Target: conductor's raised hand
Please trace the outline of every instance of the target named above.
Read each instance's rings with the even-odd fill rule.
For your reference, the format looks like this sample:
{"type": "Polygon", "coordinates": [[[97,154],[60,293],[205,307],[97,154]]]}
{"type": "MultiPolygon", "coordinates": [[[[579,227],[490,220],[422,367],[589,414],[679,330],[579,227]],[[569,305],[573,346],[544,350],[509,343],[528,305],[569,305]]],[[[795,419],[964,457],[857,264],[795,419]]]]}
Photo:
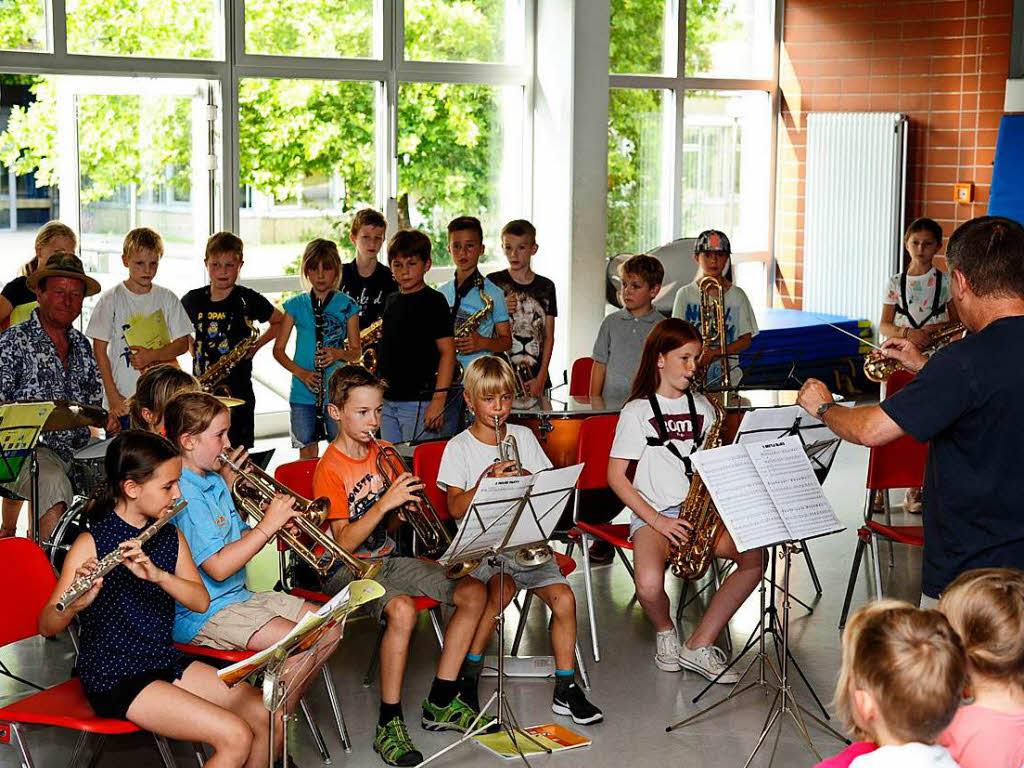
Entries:
{"type": "Polygon", "coordinates": [[[418,477],[408,472],[404,472],[397,476],[385,493],[381,496],[381,503],[385,511],[389,511],[400,508],[408,504],[419,500],[419,494],[424,490],[424,484],[418,477]]]}
{"type": "Polygon", "coordinates": [[[691,524],[680,519],[658,514],[651,524],[652,527],[671,542],[678,546],[682,545],[688,542],[690,538],[691,524]]]}
{"type": "Polygon", "coordinates": [[[897,338],[889,338],[881,346],[881,353],[888,357],[899,361],[907,370],[915,373],[921,370],[927,361],[927,357],[921,352],[920,348],[909,339],[897,338]]]}

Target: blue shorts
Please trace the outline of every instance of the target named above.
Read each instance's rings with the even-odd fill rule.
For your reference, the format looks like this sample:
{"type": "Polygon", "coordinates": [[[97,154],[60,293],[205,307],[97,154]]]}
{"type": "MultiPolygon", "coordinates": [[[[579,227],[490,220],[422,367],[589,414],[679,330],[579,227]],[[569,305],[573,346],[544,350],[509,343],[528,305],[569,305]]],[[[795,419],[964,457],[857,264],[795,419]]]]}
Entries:
{"type": "MultiPolygon", "coordinates": [[[[293,448],[301,448],[318,442],[314,439],[316,428],[316,406],[312,404],[290,403],[290,433],[293,448]]],[[[334,440],[338,433],[338,424],[325,413],[324,418],[328,440],[334,440]]]]}

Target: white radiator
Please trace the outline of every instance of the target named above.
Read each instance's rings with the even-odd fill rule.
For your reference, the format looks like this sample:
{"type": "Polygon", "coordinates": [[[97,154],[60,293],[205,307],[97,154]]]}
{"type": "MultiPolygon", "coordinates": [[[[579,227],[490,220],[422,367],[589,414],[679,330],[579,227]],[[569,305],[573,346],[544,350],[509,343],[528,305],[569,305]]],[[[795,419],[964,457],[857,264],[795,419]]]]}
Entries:
{"type": "Polygon", "coordinates": [[[856,319],[869,319],[876,333],[886,279],[901,268],[905,207],[906,169],[906,117],[897,113],[811,113],[808,117],[804,229],[803,310],[810,312],[844,315],[856,319]]]}

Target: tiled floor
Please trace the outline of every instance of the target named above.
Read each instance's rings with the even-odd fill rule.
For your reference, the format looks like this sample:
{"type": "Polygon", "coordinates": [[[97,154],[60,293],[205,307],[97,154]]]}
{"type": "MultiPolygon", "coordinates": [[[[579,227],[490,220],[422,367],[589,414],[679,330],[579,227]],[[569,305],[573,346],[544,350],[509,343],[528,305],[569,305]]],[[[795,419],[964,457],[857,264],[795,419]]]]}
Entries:
{"type": "MultiPolygon", "coordinates": [[[[700,689],[703,681],[690,673],[670,674],[658,671],[652,663],[653,634],[633,596],[632,584],[621,564],[596,568],[594,582],[603,661],[595,665],[590,654],[582,572],[569,577],[578,595],[580,634],[593,684],[592,700],[605,711],[605,723],[586,728],[576,727],[593,738],[590,748],[532,760],[535,765],[604,767],[690,765],[710,768],[742,766],[754,746],[772,700],[759,691],[750,692],[683,729],[667,734],[664,726],[698,710],[690,700],[700,689]]],[[[793,594],[815,607],[812,615],[794,603],[790,637],[793,654],[820,697],[828,702],[839,663],[838,620],[862,511],[867,451],[844,443],[824,489],[848,530],[813,542],[810,546],[825,593],[817,600],[804,561],[796,560],[792,575],[793,594]]],[[[350,622],[342,645],[331,664],[354,745],[351,755],[342,752],[321,683],[315,684],[310,700],[325,733],[335,766],[382,766],[370,747],[377,714],[377,689],[360,686],[376,630],[367,619],[350,622]]],[[[0,657],[14,672],[41,683],[59,682],[72,665],[71,644],[64,638],[50,642],[34,640],[0,653],[0,657]]],[[[407,720],[417,723],[419,703],[426,693],[438,654],[436,641],[425,617],[413,641],[404,699],[407,720]]],[[[562,720],[550,712],[551,682],[517,679],[508,684],[511,703],[522,724],[535,724],[562,720]]],[[[151,740],[143,736],[109,738],[100,766],[159,766],[160,762],[151,740]]],[[[883,577],[891,594],[916,601],[919,582],[920,552],[897,548],[894,569],[884,562],[883,577]]],[[[28,736],[37,767],[66,765],[75,736],[55,729],[30,729],[28,736]]],[[[816,760],[787,721],[782,726],[775,766],[811,766],[816,760]]],[[[455,767],[500,763],[477,745],[464,745],[442,757],[437,765],[455,767]]],[[[548,653],[543,611],[535,606],[521,652],[540,654],[548,653]]],[[[732,621],[733,638],[742,643],[758,621],[757,592],[732,621]]],[[[306,767],[321,763],[304,724],[293,726],[296,761],[306,767]]],[[[417,746],[428,754],[453,741],[453,736],[427,733],[415,725],[410,729],[417,746]]],[[[810,732],[821,754],[838,752],[839,743],[816,727],[810,732]]],[[[0,678],[0,701],[6,702],[26,689],[0,678]]],[[[11,745],[0,745],[0,766],[18,766],[17,753],[11,745]]],[[[855,594],[855,606],[865,600],[870,568],[864,567],[855,594]]],[[[796,683],[797,700],[813,711],[815,707],[804,685],[796,683]]],[[[183,744],[172,745],[180,766],[193,765],[183,744]]],[[[295,453],[279,439],[277,461],[290,460],[295,453]]],[[[753,765],[767,765],[774,732],[753,765]]],[[[689,609],[684,620],[684,635],[699,614],[689,609]]],[[[489,695],[494,679],[485,679],[481,686],[482,699],[489,695]]],[[[700,704],[711,703],[726,693],[719,687],[700,704]]],[[[671,595],[680,591],[669,575],[671,595]]]]}

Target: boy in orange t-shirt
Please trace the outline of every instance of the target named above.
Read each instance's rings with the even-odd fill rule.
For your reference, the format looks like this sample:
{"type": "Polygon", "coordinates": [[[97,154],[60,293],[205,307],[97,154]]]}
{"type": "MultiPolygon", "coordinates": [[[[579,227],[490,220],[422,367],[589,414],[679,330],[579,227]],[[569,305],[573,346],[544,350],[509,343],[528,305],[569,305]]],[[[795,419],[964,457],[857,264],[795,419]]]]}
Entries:
{"type": "MultiPolygon", "coordinates": [[[[458,695],[458,675],[486,602],[486,587],[475,579],[451,580],[440,565],[421,559],[396,556],[387,528],[388,516],[418,498],[424,484],[408,472],[393,478],[382,476],[377,467],[378,450],[369,437],[379,428],[383,402],[383,384],[363,367],[347,365],[337,370],[330,379],[328,413],[338,424],[338,436],[328,447],[314,474],[314,494],[331,500],[330,531],[340,546],[361,558],[381,559],[381,568],[374,579],[385,588],[385,594],[369,606],[386,627],[380,645],[380,680],[381,702],[374,748],[389,765],[417,765],[424,757],[412,744],[401,712],[401,691],[411,635],[418,618],[413,596],[425,596],[455,608],[447,627],[437,673],[423,707],[421,723],[424,729],[466,731],[478,715],[458,695]]],[[[323,589],[335,595],[354,578],[347,568],[341,567],[324,580],[323,589]]],[[[479,726],[492,718],[482,718],[479,726]]]]}

